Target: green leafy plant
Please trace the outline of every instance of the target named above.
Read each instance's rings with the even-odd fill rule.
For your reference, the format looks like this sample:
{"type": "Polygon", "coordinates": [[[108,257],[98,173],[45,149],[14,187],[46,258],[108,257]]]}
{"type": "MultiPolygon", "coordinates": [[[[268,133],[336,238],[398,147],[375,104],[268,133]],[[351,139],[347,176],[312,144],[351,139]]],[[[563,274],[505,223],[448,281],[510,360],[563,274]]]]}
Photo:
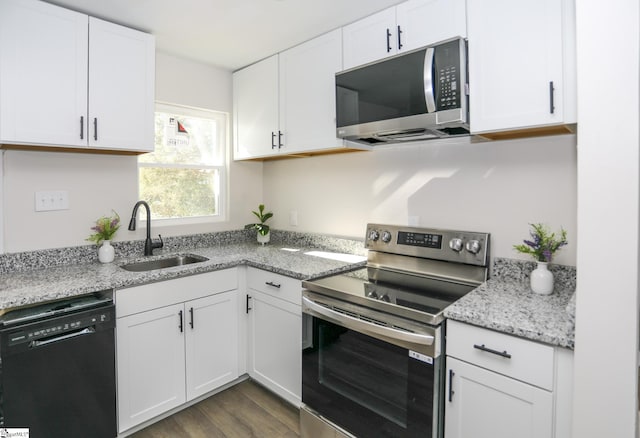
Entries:
{"type": "Polygon", "coordinates": [[[264,223],[273,216],[273,212],[264,212],[265,208],[264,204],[260,204],[258,207],[258,211],[251,211],[258,219],[260,223],[253,223],[245,225],[244,229],[255,229],[260,235],[264,236],[268,234],[270,230],[269,226],[264,223]]]}
{"type": "Polygon", "coordinates": [[[566,231],[561,228],[559,238],[544,225],[537,222],[537,224],[530,224],[531,228],[530,232],[531,240],[525,239],[523,244],[513,246],[515,250],[521,253],[532,255],[537,262],[551,262],[555,252],[564,246],[568,244],[566,237],[566,231]]]}
{"type": "Polygon", "coordinates": [[[112,217],[106,216],[100,218],[96,220],[95,226],[90,229],[96,232],[90,236],[85,240],[94,242],[99,245],[103,240],[111,240],[120,226],[120,217],[116,212],[112,210],[114,214],[112,217]]]}

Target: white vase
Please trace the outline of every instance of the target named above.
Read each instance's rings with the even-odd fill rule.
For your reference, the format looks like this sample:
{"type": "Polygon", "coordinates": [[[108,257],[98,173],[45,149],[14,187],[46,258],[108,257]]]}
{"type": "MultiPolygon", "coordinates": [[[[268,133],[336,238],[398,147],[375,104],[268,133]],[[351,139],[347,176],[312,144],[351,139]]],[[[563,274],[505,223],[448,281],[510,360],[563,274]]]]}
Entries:
{"type": "Polygon", "coordinates": [[[98,258],[101,263],[109,263],[113,261],[115,257],[115,252],[114,248],[111,244],[111,240],[103,240],[102,244],[98,250],[98,258]]]}
{"type": "Polygon", "coordinates": [[[269,242],[270,240],[270,232],[269,232],[265,235],[263,235],[258,232],[257,233],[257,242],[263,245],[269,242]]]}
{"type": "Polygon", "coordinates": [[[531,288],[532,291],[538,294],[545,295],[550,295],[553,291],[554,282],[553,273],[548,270],[548,262],[537,262],[537,268],[532,271],[530,276],[531,288]]]}

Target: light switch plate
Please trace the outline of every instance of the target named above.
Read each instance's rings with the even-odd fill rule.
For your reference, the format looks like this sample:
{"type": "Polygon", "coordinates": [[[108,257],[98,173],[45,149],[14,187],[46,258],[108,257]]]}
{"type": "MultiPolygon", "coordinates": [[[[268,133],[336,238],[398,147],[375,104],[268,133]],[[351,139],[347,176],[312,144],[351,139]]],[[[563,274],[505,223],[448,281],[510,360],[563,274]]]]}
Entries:
{"type": "Polygon", "coordinates": [[[35,192],[35,211],[38,212],[44,211],[65,210],[69,209],[69,192],[65,190],[60,190],[56,191],[39,191],[35,192]]]}

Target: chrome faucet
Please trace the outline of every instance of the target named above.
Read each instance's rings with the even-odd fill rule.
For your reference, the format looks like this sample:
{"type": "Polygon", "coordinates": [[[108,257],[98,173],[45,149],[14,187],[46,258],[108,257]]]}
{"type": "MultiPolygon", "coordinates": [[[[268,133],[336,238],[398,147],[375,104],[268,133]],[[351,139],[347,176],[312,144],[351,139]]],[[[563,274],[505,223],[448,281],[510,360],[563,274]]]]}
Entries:
{"type": "Polygon", "coordinates": [[[133,232],[136,228],[136,217],[139,206],[142,205],[146,208],[146,236],[144,252],[144,256],[149,256],[153,255],[153,249],[163,247],[163,241],[161,236],[159,233],[159,238],[160,242],[154,242],[151,238],[150,230],[151,228],[151,215],[150,208],[147,202],[143,201],[138,201],[134,206],[131,219],[129,223],[128,230],[133,232]]]}

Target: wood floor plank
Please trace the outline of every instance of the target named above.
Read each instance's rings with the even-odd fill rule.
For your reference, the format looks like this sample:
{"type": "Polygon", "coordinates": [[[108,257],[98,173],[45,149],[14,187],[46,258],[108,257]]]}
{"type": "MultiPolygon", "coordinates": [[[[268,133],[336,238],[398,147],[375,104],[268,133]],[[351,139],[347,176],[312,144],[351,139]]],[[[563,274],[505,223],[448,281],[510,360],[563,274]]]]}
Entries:
{"type": "Polygon", "coordinates": [[[237,385],[237,390],[241,392],[251,399],[263,409],[283,423],[292,431],[299,435],[299,410],[287,402],[273,395],[272,393],[261,386],[251,382],[243,382],[243,384],[237,385]]]}
{"type": "Polygon", "coordinates": [[[247,380],[156,423],[132,435],[133,438],[262,438],[299,438],[299,410],[251,380],[247,380]]]}

